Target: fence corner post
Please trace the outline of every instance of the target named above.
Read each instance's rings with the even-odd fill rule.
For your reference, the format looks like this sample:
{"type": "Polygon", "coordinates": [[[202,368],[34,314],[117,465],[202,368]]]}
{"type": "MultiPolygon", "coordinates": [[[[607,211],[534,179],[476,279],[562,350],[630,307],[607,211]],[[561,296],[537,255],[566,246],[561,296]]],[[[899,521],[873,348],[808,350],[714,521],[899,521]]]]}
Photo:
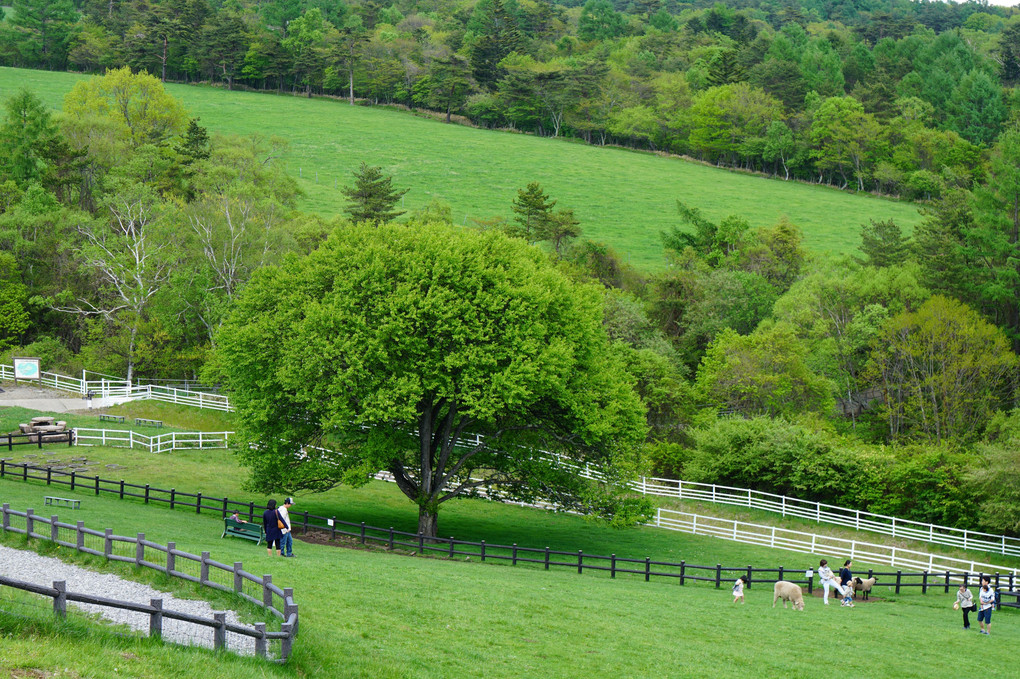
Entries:
{"type": "Polygon", "coordinates": [[[204,585],[208,584],[210,568],[209,563],[210,553],[207,551],[202,551],[200,559],[200,583],[204,585]]]}
{"type": "Polygon", "coordinates": [[[50,520],[50,539],[53,543],[57,543],[59,538],[59,533],[58,524],[59,520],[57,515],[51,515],[50,520]]]}
{"type": "Polygon", "coordinates": [[[273,593],[270,587],[272,583],[272,575],[267,574],[262,577],[263,591],[263,604],[267,607],[271,607],[273,602],[272,597],[273,593]]]}
{"type": "Polygon", "coordinates": [[[113,543],[112,536],[113,532],[111,528],[106,528],[104,531],[104,556],[109,560],[113,552],[113,543]]]}
{"type": "Polygon", "coordinates": [[[242,592],[243,588],[243,580],[240,572],[243,570],[243,562],[233,562],[234,586],[234,591],[238,593],[242,592]]]}
{"type": "Polygon", "coordinates": [[[267,654],[266,627],[265,623],[259,622],[254,625],[258,634],[255,638],[255,650],[256,656],[265,658],[267,654]]]}
{"type": "Polygon", "coordinates": [[[140,567],[144,559],[144,549],[145,533],[137,533],[136,538],[135,565],[140,567]]]}
{"type": "Polygon", "coordinates": [[[176,547],[176,542],[167,542],[166,575],[171,575],[175,570],[175,556],[174,552],[176,547]]]}

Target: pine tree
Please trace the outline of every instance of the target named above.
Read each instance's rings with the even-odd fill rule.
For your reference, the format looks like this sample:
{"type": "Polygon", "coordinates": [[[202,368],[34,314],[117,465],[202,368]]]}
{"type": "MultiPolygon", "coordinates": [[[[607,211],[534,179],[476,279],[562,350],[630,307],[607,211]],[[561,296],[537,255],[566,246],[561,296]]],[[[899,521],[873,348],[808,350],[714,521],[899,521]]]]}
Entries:
{"type": "Polygon", "coordinates": [[[406,212],[392,210],[409,189],[395,190],[392,185],[392,177],[383,174],[380,167],[369,166],[363,162],[354,174],[355,181],[353,186],[343,187],[342,192],[348,199],[348,205],[345,211],[355,222],[371,222],[377,224],[388,223],[406,212]]]}
{"type": "Polygon", "coordinates": [[[905,261],[910,251],[910,245],[908,239],[903,234],[901,229],[892,219],[880,221],[870,220],[870,224],[861,226],[861,244],[860,249],[864,256],[860,261],[864,264],[877,267],[886,267],[900,264],[905,261]]]}
{"type": "Polygon", "coordinates": [[[556,201],[550,200],[548,195],[544,193],[538,182],[530,182],[525,189],[519,189],[517,195],[512,204],[516,224],[510,225],[507,230],[510,235],[522,238],[531,243],[541,239],[546,225],[549,220],[556,201]]]}

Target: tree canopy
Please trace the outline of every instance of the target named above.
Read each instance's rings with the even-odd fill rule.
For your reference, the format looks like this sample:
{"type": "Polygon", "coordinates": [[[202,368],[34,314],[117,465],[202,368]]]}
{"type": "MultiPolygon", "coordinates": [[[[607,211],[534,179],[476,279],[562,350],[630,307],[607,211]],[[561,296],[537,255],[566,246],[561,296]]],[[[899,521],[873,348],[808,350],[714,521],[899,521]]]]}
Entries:
{"type": "Polygon", "coordinates": [[[419,531],[435,536],[438,508],[442,502],[484,488],[491,495],[524,499],[545,498],[585,513],[610,514],[626,507],[603,485],[582,480],[562,463],[592,464],[612,482],[634,465],[636,444],[645,436],[645,409],[603,328],[601,297],[597,287],[573,282],[542,253],[500,233],[459,230],[445,225],[361,225],[338,230],[315,252],[260,271],[245,290],[219,336],[219,355],[237,405],[244,438],[253,446],[241,448],[242,461],[252,469],[252,487],[267,490],[325,489],[340,483],[363,484],[381,469],[391,473],[402,491],[419,506],[419,531]]]}

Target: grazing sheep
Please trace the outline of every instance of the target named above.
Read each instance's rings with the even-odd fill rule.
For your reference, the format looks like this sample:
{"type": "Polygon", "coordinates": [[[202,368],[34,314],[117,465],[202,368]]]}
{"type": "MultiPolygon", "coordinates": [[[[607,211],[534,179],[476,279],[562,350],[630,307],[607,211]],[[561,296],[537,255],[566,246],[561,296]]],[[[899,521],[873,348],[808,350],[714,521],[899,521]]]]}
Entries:
{"type": "Polygon", "coordinates": [[[804,604],[802,588],[798,585],[787,581],[777,581],[774,586],[774,594],[773,607],[775,607],[777,600],[782,599],[784,602],[784,610],[787,606],[787,602],[793,602],[793,610],[804,610],[804,604]]]}
{"type": "Polygon", "coordinates": [[[852,585],[854,593],[854,598],[856,598],[856,593],[859,591],[863,593],[862,600],[868,600],[870,592],[873,586],[877,581],[876,576],[868,579],[863,579],[856,577],[852,580],[852,585]]]}

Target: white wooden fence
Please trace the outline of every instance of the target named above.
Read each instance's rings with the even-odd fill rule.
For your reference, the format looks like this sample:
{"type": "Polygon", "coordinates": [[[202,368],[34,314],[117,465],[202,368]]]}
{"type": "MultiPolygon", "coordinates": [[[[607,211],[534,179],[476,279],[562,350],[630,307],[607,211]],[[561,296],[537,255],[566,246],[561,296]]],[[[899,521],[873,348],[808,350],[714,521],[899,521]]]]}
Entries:
{"type": "Polygon", "coordinates": [[[113,447],[142,448],[152,453],[167,452],[178,449],[213,449],[229,447],[229,440],[234,432],[173,432],[149,437],[129,430],[117,430],[82,428],[75,428],[75,446],[109,446],[113,447]]]}
{"type": "MultiPolygon", "coordinates": [[[[89,380],[46,372],[42,372],[39,385],[84,396],[91,391],[98,398],[120,399],[124,401],[141,400],[152,400],[220,411],[232,411],[228,396],[158,385],[133,385],[126,380],[110,379],[89,380]]],[[[15,380],[15,375],[12,366],[0,365],[0,380],[15,380]]]]}
{"type": "Polygon", "coordinates": [[[879,545],[763,525],[705,516],[659,508],[651,525],[658,527],[688,533],[711,536],[738,542],[815,555],[826,555],[836,559],[858,559],[868,563],[931,572],[1012,573],[1017,576],[1020,569],[970,560],[964,560],[885,545],[879,545]]]}

